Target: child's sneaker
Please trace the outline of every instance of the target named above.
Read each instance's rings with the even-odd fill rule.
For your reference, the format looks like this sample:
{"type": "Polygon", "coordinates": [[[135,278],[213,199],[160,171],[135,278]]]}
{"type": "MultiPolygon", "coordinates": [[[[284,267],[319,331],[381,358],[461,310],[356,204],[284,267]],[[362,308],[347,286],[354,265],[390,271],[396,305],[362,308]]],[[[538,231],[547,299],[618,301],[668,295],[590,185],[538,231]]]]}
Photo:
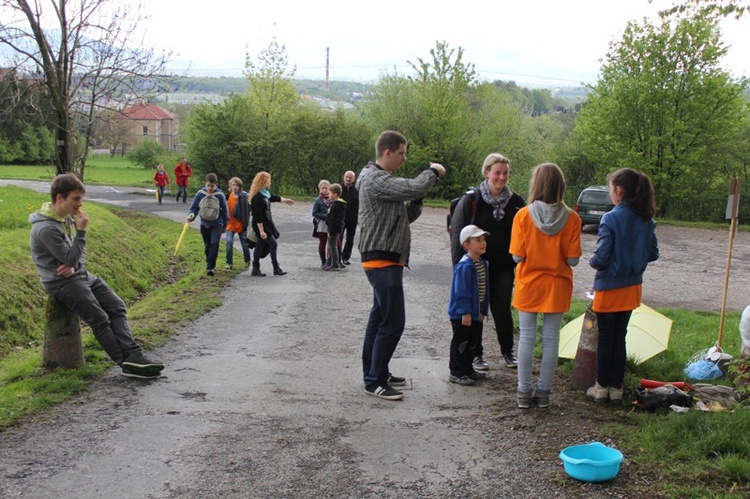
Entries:
{"type": "Polygon", "coordinates": [[[487,374],[483,372],[473,371],[467,375],[468,378],[475,381],[479,380],[483,380],[487,378],[487,374]]]}
{"type": "Polygon", "coordinates": [[[484,359],[482,356],[475,356],[472,363],[473,367],[476,371],[485,371],[489,370],[489,365],[484,359]]]}
{"type": "Polygon", "coordinates": [[[550,390],[544,390],[536,389],[533,396],[533,400],[539,408],[548,408],[550,404],[550,390]]]}
{"type": "Polygon", "coordinates": [[[525,392],[517,391],[517,405],[519,408],[526,409],[530,408],[532,400],[532,392],[525,392]]]}
{"type": "Polygon", "coordinates": [[[449,382],[457,384],[464,386],[470,386],[475,384],[475,381],[471,379],[465,375],[458,376],[451,374],[449,376],[449,382]]]}
{"type": "Polygon", "coordinates": [[[618,388],[612,387],[608,387],[608,396],[610,401],[614,403],[618,403],[622,402],[623,396],[623,391],[622,387],[618,388]]]}
{"type": "Polygon", "coordinates": [[[597,403],[602,403],[607,401],[609,397],[609,391],[607,387],[603,387],[597,383],[588,389],[586,393],[587,397],[591,399],[597,403]]]}

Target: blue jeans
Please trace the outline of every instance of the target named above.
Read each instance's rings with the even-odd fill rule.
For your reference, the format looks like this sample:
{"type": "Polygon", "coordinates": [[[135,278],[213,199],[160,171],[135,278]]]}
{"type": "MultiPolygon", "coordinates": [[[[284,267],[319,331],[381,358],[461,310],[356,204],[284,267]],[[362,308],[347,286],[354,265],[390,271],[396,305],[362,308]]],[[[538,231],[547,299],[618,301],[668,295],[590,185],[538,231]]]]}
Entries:
{"type": "Polygon", "coordinates": [[[222,233],[222,225],[210,226],[201,225],[200,230],[204,244],[204,251],[206,259],[206,270],[212,270],[215,268],[218,255],[220,241],[222,233]]]}
{"type": "Polygon", "coordinates": [[[126,306],[120,297],[101,279],[89,273],[86,278],[70,278],[63,285],[47,289],[48,293],[64,304],[75,313],[90,326],[95,337],[106,353],[115,363],[119,364],[132,352],[140,352],[142,348],[134,341],[126,316],[126,306]]]}
{"type": "Polygon", "coordinates": [[[249,264],[251,260],[250,250],[246,240],[247,232],[246,230],[238,233],[228,230],[225,237],[226,247],[226,263],[232,266],[233,262],[234,239],[235,233],[238,237],[241,245],[245,264],[249,264]]]}
{"type": "Polygon", "coordinates": [[[188,187],[186,186],[178,185],[178,191],[176,197],[176,201],[179,201],[181,194],[183,198],[183,203],[186,203],[186,200],[188,196],[188,187]]]}
{"type": "Polygon", "coordinates": [[[390,374],[389,363],[394,353],[405,327],[405,306],[403,286],[403,267],[396,265],[386,267],[367,270],[366,274],[369,282],[373,289],[373,303],[366,328],[362,356],[365,388],[371,388],[378,385],[386,385],[390,374]]]}
{"type": "MultiPolygon", "coordinates": [[[[544,313],[542,328],[542,356],[537,389],[546,391],[550,390],[553,378],[556,370],[558,359],[560,325],[561,325],[563,313],[544,313]]],[[[533,353],[537,335],[537,313],[518,311],[520,331],[518,353],[518,392],[529,393],[532,389],[532,371],[533,353]]]]}
{"type": "Polygon", "coordinates": [[[164,194],[165,186],[157,186],[158,198],[158,203],[161,205],[164,194]]]}
{"type": "Polygon", "coordinates": [[[621,388],[623,384],[627,354],[626,349],[626,340],[627,328],[632,312],[631,311],[608,313],[596,313],[598,332],[597,357],[597,367],[596,382],[603,387],[621,388]]]}

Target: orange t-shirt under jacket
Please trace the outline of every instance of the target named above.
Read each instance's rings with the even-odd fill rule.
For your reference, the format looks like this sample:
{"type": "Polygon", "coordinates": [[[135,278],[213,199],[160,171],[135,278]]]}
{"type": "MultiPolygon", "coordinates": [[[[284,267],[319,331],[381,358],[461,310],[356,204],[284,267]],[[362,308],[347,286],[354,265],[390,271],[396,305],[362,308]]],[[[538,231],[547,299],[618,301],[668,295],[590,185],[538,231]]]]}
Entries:
{"type": "Polygon", "coordinates": [[[509,253],[526,258],[517,265],[515,272],[515,287],[513,305],[517,310],[526,312],[549,313],[563,313],[569,310],[571,301],[573,286],[573,269],[565,262],[569,258],[579,258],[582,254],[580,242],[581,220],[577,213],[571,210],[563,228],[556,234],[551,236],[544,233],[536,227],[528,211],[528,206],[516,213],[513,223],[509,253]]]}

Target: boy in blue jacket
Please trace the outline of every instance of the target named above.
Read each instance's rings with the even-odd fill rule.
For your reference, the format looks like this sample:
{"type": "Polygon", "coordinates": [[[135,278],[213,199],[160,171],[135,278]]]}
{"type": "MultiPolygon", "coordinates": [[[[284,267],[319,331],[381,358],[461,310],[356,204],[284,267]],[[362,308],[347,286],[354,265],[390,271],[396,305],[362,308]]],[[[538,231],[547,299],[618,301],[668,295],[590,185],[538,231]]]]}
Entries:
{"type": "Polygon", "coordinates": [[[466,253],[454,267],[448,312],[452,327],[453,335],[450,347],[450,357],[449,366],[450,372],[449,381],[463,386],[473,385],[476,380],[483,379],[487,375],[475,371],[472,362],[472,348],[481,336],[484,320],[488,313],[489,289],[487,285],[488,263],[480,257],[485,253],[487,245],[485,235],[489,233],[474,225],[468,225],[461,230],[459,240],[466,253]]]}
{"type": "Polygon", "coordinates": [[[187,219],[187,223],[193,222],[197,215],[200,219],[200,230],[204,244],[204,251],[206,259],[206,276],[213,276],[218,255],[221,236],[226,230],[229,220],[227,202],[223,193],[218,187],[218,178],[216,174],[210,172],[205,179],[205,186],[197,192],[190,207],[187,219]]]}

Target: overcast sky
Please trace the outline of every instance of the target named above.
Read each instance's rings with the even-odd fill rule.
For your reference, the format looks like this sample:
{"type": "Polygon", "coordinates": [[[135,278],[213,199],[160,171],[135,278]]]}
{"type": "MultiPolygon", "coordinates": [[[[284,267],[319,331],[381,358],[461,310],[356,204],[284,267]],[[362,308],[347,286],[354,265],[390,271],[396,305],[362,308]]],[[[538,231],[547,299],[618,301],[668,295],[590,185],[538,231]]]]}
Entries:
{"type": "MultiPolygon", "coordinates": [[[[511,80],[526,84],[574,85],[594,82],[610,41],[619,40],[628,21],[655,17],[656,11],[672,4],[671,0],[583,0],[537,0],[484,2],[452,0],[410,0],[368,3],[339,0],[308,1],[292,0],[219,0],[199,3],[200,7],[188,7],[184,0],[160,0],[144,3],[144,10],[152,15],[147,37],[154,46],[173,51],[174,68],[181,71],[189,65],[191,74],[238,76],[242,74],[246,51],[255,56],[274,39],[285,46],[289,62],[297,66],[296,77],[325,79],[326,48],[330,48],[330,79],[374,81],[384,72],[410,74],[408,62],[421,58],[430,60],[429,52],[437,41],[445,41],[453,48],[463,47],[465,62],[473,63],[480,78],[511,80]]],[[[733,45],[725,65],[734,75],[750,75],[750,19],[723,22],[724,41],[733,45]]]]}

